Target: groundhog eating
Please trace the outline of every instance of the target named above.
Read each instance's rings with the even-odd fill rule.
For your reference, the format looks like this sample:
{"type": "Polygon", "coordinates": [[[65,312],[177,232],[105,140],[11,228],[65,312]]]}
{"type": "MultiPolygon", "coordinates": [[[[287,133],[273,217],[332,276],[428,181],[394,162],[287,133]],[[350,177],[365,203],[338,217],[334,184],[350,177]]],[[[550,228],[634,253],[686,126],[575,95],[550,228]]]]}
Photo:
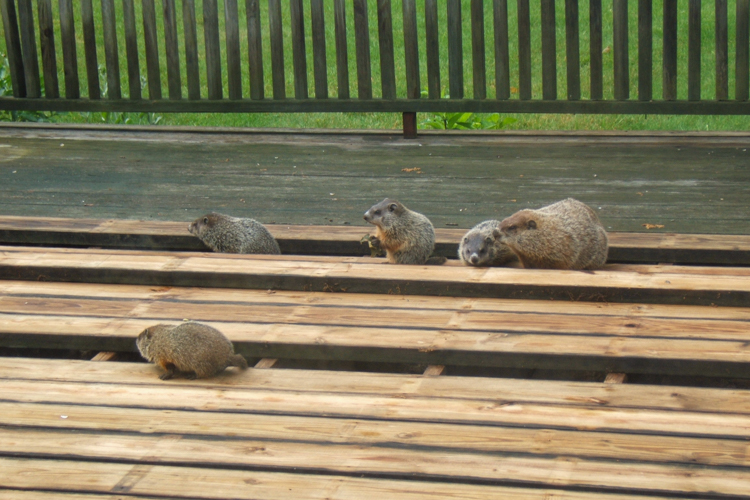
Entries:
{"type": "MultiPolygon", "coordinates": [[[[435,234],[433,226],[427,217],[411,210],[397,201],[387,198],[372,207],[364,214],[364,220],[376,226],[375,238],[371,238],[370,242],[372,246],[381,248],[386,251],[386,256],[389,262],[400,264],[426,264],[434,248],[435,242],[435,234]]],[[[444,262],[444,257],[440,263],[444,262]]]]}

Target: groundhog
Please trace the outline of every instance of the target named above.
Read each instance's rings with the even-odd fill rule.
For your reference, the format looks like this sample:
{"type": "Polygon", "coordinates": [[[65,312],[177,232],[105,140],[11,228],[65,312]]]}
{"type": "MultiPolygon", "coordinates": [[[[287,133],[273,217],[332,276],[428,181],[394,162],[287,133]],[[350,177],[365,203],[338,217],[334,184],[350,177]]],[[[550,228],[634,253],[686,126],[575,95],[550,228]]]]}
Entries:
{"type": "Polygon", "coordinates": [[[364,220],[376,226],[375,237],[370,239],[372,246],[381,248],[386,251],[386,257],[390,263],[403,264],[427,264],[435,244],[435,235],[433,226],[427,217],[409,209],[397,201],[387,198],[372,207],[364,214],[364,220]]]}
{"type": "Polygon", "coordinates": [[[216,213],[209,213],[191,223],[188,228],[189,232],[200,239],[215,252],[251,254],[280,254],[280,250],[277,242],[266,228],[260,223],[253,219],[247,218],[238,218],[216,213]]]}
{"type": "Polygon", "coordinates": [[[466,233],[459,244],[458,255],[461,262],[466,265],[482,267],[497,266],[503,266],[518,260],[511,249],[493,236],[493,230],[499,227],[501,221],[495,220],[487,220],[478,224],[466,233]]]}
{"type": "Polygon", "coordinates": [[[570,269],[587,270],[600,268],[606,263],[608,250],[608,238],[606,232],[593,209],[573,198],[569,198],[537,210],[522,210],[503,220],[498,228],[493,231],[493,236],[509,247],[518,257],[524,268],[570,269]]]}
{"type": "Polygon", "coordinates": [[[217,374],[229,366],[234,366],[244,370],[248,366],[246,361],[240,354],[234,354],[233,344],[219,331],[207,325],[194,322],[188,322],[178,325],[157,324],[146,329],[137,337],[136,345],[144,358],[159,365],[167,371],[158,378],[168,380],[180,373],[188,379],[205,378],[217,374]]]}

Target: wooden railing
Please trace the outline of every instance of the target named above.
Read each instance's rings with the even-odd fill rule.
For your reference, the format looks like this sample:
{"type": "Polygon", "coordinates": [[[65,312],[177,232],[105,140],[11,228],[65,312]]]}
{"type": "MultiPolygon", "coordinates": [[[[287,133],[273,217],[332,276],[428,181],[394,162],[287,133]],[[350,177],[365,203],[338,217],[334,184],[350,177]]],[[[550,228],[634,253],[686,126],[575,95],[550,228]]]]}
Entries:
{"type": "Polygon", "coordinates": [[[403,112],[411,124],[416,112],[589,113],[672,114],[749,114],[750,0],[685,0],[690,14],[678,23],[678,0],[654,0],[615,0],[603,1],[508,0],[403,0],[395,4],[402,9],[394,17],[391,1],[291,0],[282,6],[281,0],[245,0],[242,31],[237,0],[203,0],[201,24],[197,22],[195,0],[123,1],[101,0],[101,7],[88,0],[59,0],[53,11],[52,0],[0,0],[7,54],[11,70],[13,97],[0,98],[0,110],[183,112],[403,112]],[[708,2],[713,9],[714,44],[701,43],[706,26],[701,14],[708,2]],[[678,31],[687,42],[687,70],[678,74],[678,31]],[[377,31],[377,41],[379,67],[374,67],[370,34],[377,31]],[[356,75],[350,75],[350,35],[354,37],[356,75]],[[715,83],[702,74],[701,62],[714,69],[715,83]],[[97,45],[103,46],[105,72],[100,71],[97,45]],[[370,29],[372,13],[367,9],[377,10],[377,29],[370,29]],[[292,75],[284,69],[291,45],[292,75]],[[332,39],[335,44],[335,61],[326,54],[332,39]],[[58,67],[62,67],[64,93],[59,92],[58,67]],[[145,54],[145,87],[139,55],[145,54]],[[333,21],[334,33],[326,35],[326,23],[333,21]],[[127,76],[121,74],[122,45],[127,76]],[[79,71],[87,78],[84,96],[79,71]],[[394,18],[403,31],[394,34],[394,18]],[[604,46],[603,37],[612,38],[611,47],[604,46]],[[162,80],[165,73],[167,94],[163,95],[162,80]],[[333,1],[333,14],[324,7],[333,1]],[[379,75],[379,89],[372,88],[379,75]]]}

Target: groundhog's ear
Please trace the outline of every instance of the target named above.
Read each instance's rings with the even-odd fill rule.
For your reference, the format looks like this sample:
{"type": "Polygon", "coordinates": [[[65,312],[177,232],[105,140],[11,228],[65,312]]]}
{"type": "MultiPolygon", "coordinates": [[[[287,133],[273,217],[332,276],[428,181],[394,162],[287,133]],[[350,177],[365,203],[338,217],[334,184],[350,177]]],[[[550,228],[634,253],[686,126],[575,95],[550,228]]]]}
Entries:
{"type": "MultiPolygon", "coordinates": [[[[494,240],[493,239],[493,238],[488,236],[485,240],[487,244],[492,244],[494,240]]],[[[494,231],[493,234],[494,236],[494,231]]]]}
{"type": "Polygon", "coordinates": [[[537,227],[537,225],[535,221],[533,220],[529,220],[527,224],[527,228],[530,229],[536,229],[537,227]]]}
{"type": "Polygon", "coordinates": [[[394,212],[397,208],[397,204],[395,203],[391,203],[388,208],[390,212],[394,212]]]}

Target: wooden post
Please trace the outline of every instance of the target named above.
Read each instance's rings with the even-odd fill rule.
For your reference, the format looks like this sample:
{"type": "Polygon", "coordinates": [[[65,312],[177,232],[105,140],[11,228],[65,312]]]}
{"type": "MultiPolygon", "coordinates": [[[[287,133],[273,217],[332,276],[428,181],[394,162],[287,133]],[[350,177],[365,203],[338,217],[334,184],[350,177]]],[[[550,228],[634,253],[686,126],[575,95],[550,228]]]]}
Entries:
{"type": "Polygon", "coordinates": [[[416,139],[417,137],[416,112],[403,112],[403,135],[404,139],[416,139]]]}

